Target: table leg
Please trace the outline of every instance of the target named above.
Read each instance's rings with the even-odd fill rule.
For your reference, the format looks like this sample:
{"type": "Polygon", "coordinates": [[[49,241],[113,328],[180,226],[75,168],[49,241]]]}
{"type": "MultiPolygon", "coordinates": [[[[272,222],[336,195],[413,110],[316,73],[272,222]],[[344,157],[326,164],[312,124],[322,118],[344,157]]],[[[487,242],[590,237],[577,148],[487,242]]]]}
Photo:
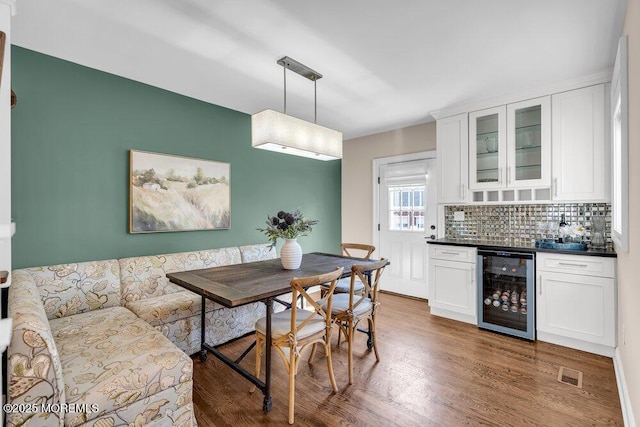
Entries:
{"type": "Polygon", "coordinates": [[[272,330],[273,298],[269,298],[265,301],[266,309],[266,316],[265,363],[265,386],[263,392],[264,396],[263,405],[263,412],[269,412],[272,408],[271,385],[271,352],[272,330]]]}
{"type": "Polygon", "coordinates": [[[205,342],[205,326],[206,304],[206,300],[204,296],[201,296],[201,342],[200,359],[203,363],[207,358],[207,351],[204,346],[205,342]]]}

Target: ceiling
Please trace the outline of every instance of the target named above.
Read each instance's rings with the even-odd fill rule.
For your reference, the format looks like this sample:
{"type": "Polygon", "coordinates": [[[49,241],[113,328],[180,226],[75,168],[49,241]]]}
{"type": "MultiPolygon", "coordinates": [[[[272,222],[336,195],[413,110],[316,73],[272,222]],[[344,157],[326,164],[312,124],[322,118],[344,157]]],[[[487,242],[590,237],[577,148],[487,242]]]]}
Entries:
{"type": "MultiPolygon", "coordinates": [[[[12,42],[16,45],[249,114],[268,109],[283,110],[283,69],[275,61],[287,55],[324,75],[317,83],[317,123],[343,132],[347,139],[432,121],[431,112],[463,102],[470,102],[540,87],[568,79],[592,75],[612,67],[626,7],[626,0],[348,0],[303,1],[293,0],[17,0],[17,13],[12,22],[12,42]]],[[[314,83],[294,73],[287,72],[287,114],[314,121],[314,83]]]]}

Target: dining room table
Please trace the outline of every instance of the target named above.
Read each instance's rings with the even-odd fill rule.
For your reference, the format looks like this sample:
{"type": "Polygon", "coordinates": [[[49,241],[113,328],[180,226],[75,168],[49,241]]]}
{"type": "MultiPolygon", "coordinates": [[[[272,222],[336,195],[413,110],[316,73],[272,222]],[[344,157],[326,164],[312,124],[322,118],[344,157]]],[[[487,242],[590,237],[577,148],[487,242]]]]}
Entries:
{"type": "Polygon", "coordinates": [[[301,266],[295,270],[283,269],[280,258],[187,271],[168,273],[167,278],[172,282],[199,295],[201,299],[201,344],[200,357],[204,362],[209,352],[256,386],[263,394],[263,412],[269,412],[272,408],[271,383],[271,317],[273,313],[274,301],[280,302],[277,297],[291,292],[290,282],[293,278],[313,276],[329,272],[342,267],[344,268],[343,278],[350,275],[352,265],[378,261],[326,253],[315,252],[303,254],[301,266]],[[266,307],[265,377],[264,382],[239,364],[255,345],[255,341],[235,360],[222,353],[220,347],[225,344],[211,345],[205,342],[205,303],[208,299],[230,308],[261,301],[266,307]]]}

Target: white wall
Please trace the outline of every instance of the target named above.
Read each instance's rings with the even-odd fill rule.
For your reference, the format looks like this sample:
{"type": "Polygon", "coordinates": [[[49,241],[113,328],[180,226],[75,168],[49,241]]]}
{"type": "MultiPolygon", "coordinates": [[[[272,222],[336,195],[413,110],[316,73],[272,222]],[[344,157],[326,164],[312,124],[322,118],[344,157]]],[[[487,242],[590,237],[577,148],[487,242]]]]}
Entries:
{"type": "MultiPolygon", "coordinates": [[[[11,59],[10,36],[11,13],[16,1],[0,0],[0,30],[6,34],[6,39],[4,53],[4,59],[0,84],[0,270],[11,271],[11,169],[11,119],[10,104],[11,82],[11,59]]],[[[10,326],[4,321],[0,328],[0,352],[4,351],[4,346],[8,344],[10,336],[10,326]]],[[[0,424],[4,426],[4,414],[0,412],[0,424]]],[[[4,383],[0,372],[0,384],[4,383]]]]}
{"type": "Polygon", "coordinates": [[[4,0],[0,0],[0,31],[4,32],[7,36],[4,54],[4,62],[2,70],[2,78],[0,84],[0,270],[11,271],[11,245],[10,241],[11,205],[11,121],[10,103],[11,83],[11,59],[10,36],[11,8],[4,0]]]}
{"type": "Polygon", "coordinates": [[[640,0],[628,0],[623,34],[628,36],[629,117],[629,252],[618,252],[618,350],[624,372],[629,400],[635,421],[635,425],[640,425],[640,282],[638,278],[640,262],[640,225],[637,220],[640,207],[640,150],[640,81],[640,0]]]}
{"type": "Polygon", "coordinates": [[[342,241],[373,244],[373,205],[372,182],[373,177],[372,164],[374,159],[428,151],[436,149],[436,129],[435,122],[423,124],[344,141],[343,146],[342,173],[342,241]]]}

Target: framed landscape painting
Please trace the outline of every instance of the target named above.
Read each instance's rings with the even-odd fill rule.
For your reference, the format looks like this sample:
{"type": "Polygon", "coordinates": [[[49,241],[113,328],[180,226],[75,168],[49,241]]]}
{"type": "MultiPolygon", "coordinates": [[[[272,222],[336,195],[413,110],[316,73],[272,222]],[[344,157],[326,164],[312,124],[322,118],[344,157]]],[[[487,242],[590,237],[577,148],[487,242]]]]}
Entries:
{"type": "Polygon", "coordinates": [[[130,233],[140,233],[225,229],[230,229],[230,164],[221,162],[132,150],[130,151],[130,233]]]}

